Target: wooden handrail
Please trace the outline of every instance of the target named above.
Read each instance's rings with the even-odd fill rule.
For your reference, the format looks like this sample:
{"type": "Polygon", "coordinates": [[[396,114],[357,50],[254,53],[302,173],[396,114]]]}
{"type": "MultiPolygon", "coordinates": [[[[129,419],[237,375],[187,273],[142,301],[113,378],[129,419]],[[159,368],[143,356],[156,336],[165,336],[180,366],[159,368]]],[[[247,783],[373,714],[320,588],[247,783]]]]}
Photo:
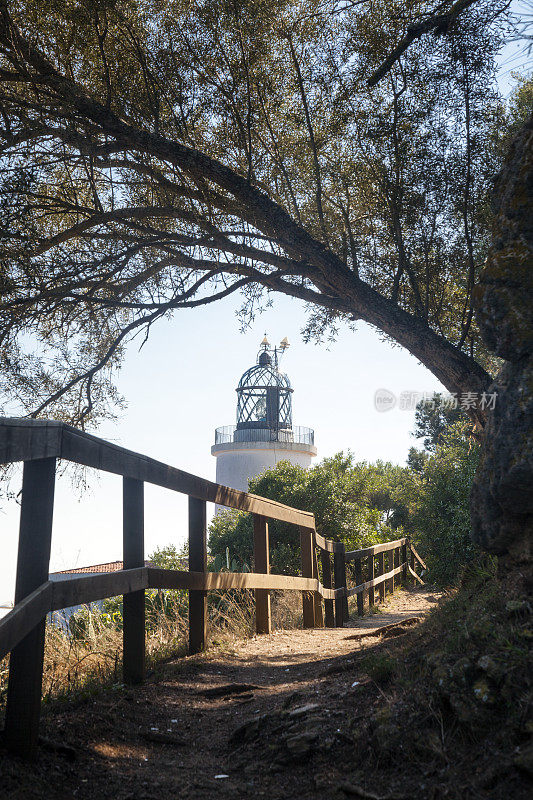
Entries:
{"type": "Polygon", "coordinates": [[[427,570],[427,566],[414,547],[410,541],[409,543],[409,547],[414,556],[419,563],[423,568],[427,570]]]}
{"type": "Polygon", "coordinates": [[[412,577],[416,579],[416,581],[420,583],[421,585],[425,585],[424,581],[418,575],[412,567],[408,564],[407,567],[409,573],[412,577]]]}
{"type": "Polygon", "coordinates": [[[343,594],[343,589],[336,590],[324,588],[318,579],[284,575],[256,573],[209,572],[205,573],[184,572],[152,568],[148,568],[149,588],[182,589],[190,588],[211,591],[216,590],[245,589],[287,590],[317,592],[324,598],[332,599],[343,594]]]}
{"type": "Polygon", "coordinates": [[[324,623],[322,599],[325,603],[325,625],[341,627],[348,618],[348,598],[357,594],[358,613],[363,614],[363,595],[367,590],[369,605],[374,604],[374,587],[379,586],[382,600],[387,589],[394,590],[394,578],[401,573],[405,582],[409,574],[422,583],[414,570],[415,560],[427,567],[407,538],[347,552],[344,543],[329,540],[316,532],[314,515],[265,498],[217,484],[103,440],[56,421],[0,418],[0,463],[24,462],[15,606],[0,622],[0,658],[11,652],[5,732],[5,742],[11,751],[31,758],[37,745],[46,613],[123,595],[123,681],[134,684],[143,680],[145,668],[145,589],[182,589],[189,592],[189,652],[200,652],[207,644],[207,591],[244,589],[255,591],[257,633],[271,632],[270,590],[302,591],[304,627],[321,627],[324,623]],[[48,580],[56,463],[58,458],[123,476],[123,530],[124,570],[113,572],[48,580]],[[144,567],[144,482],[189,495],[189,571],[144,567]],[[254,569],[253,573],[207,572],[206,509],[207,501],[254,514],[254,569]],[[291,523],[300,529],[301,577],[270,574],[268,528],[268,519],[291,523]],[[346,561],[355,561],[356,586],[348,589],[346,581],[346,561]],[[321,549],[320,560],[325,586],[320,582],[317,549],[321,549]],[[386,573],[383,554],[388,552],[386,573]],[[407,563],[410,547],[412,564],[407,563]]]}
{"type": "Polygon", "coordinates": [[[234,509],[259,514],[265,517],[311,528],[315,527],[314,514],[287,506],[278,502],[215,483],[76,429],[62,422],[8,418],[2,418],[0,422],[0,463],[12,463],[18,461],[28,461],[51,457],[60,458],[100,470],[147,482],[203,500],[234,509]]]}
{"type": "Polygon", "coordinates": [[[316,545],[321,549],[326,552],[333,553],[345,553],[345,547],[344,543],[326,539],[317,532],[315,532],[315,537],[316,545]]]}
{"type": "Polygon", "coordinates": [[[0,620],[0,659],[12,650],[47,613],[149,588],[194,590],[205,591],[239,589],[281,590],[317,592],[323,599],[332,600],[344,596],[344,589],[330,589],[323,587],[318,579],[274,574],[218,572],[189,572],[148,567],[91,575],[84,575],[74,578],[67,577],[44,583],[0,620]]]}
{"type": "Polygon", "coordinates": [[[362,583],[356,586],[346,590],[346,596],[349,597],[360,594],[364,591],[371,589],[390,579],[401,572],[405,565],[404,562],[397,567],[390,571],[371,580],[362,583]]]}
{"type": "Polygon", "coordinates": [[[363,558],[392,550],[403,545],[407,542],[407,537],[390,542],[377,544],[369,547],[353,551],[347,551],[345,554],[346,561],[360,560],[363,558]]]}
{"type": "MultiPolygon", "coordinates": [[[[12,609],[0,622],[0,658],[14,648],[47,613],[78,605],[83,605],[103,599],[149,588],[195,590],[205,591],[239,589],[256,589],[318,592],[324,600],[333,600],[354,596],[385,582],[401,572],[406,564],[402,564],[375,578],[348,589],[329,589],[324,587],[318,579],[274,574],[219,572],[189,572],[148,567],[71,578],[67,577],[45,583],[12,609]]],[[[410,574],[423,584],[418,575],[407,565],[410,574]]]]}
{"type": "Polygon", "coordinates": [[[0,659],[16,647],[19,642],[42,620],[51,608],[52,598],[52,581],[47,581],[20,602],[0,620],[0,659]]]}
{"type": "MultiPolygon", "coordinates": [[[[65,578],[52,581],[52,589],[51,604],[48,611],[53,611],[94,602],[107,598],[142,590],[148,588],[148,581],[147,568],[143,567],[109,573],[102,573],[91,575],[83,575],[73,578],[65,578]]],[[[0,631],[2,622],[0,620],[0,631]]]]}

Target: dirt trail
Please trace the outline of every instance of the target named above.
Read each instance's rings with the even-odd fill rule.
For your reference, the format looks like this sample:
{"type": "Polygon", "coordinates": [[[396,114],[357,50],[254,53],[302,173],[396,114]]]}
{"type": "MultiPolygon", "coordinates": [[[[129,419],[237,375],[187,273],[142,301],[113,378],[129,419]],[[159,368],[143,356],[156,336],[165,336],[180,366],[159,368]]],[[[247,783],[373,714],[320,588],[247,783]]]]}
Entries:
{"type": "Polygon", "coordinates": [[[122,800],[161,800],[180,798],[320,798],[328,796],[349,768],[351,729],[359,712],[378,700],[381,691],[357,666],[358,655],[387,647],[380,637],[356,635],[413,617],[423,618],[438,600],[438,595],[421,588],[413,592],[398,591],[377,614],[353,620],[343,629],[289,630],[237,642],[231,649],[216,649],[198,657],[175,660],[164,665],[144,686],[134,690],[121,688],[100,694],[76,708],[55,709],[43,716],[43,735],[52,741],[69,743],[75,750],[76,758],[71,763],[63,754],[40,751],[37,763],[29,767],[1,756],[2,797],[7,800],[87,798],[116,798],[122,800]]]}

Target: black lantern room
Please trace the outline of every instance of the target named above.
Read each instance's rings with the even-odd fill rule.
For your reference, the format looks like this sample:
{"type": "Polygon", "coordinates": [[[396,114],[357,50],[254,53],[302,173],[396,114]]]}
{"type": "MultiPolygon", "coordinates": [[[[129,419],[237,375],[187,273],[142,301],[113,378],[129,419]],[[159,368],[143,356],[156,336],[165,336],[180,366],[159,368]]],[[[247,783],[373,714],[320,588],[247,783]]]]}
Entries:
{"type": "Polygon", "coordinates": [[[242,375],[237,388],[237,430],[260,429],[268,429],[272,431],[287,430],[292,429],[292,402],[291,397],[293,390],[287,375],[279,371],[279,357],[289,345],[285,338],[279,347],[272,350],[265,335],[255,364],[242,375]]]}

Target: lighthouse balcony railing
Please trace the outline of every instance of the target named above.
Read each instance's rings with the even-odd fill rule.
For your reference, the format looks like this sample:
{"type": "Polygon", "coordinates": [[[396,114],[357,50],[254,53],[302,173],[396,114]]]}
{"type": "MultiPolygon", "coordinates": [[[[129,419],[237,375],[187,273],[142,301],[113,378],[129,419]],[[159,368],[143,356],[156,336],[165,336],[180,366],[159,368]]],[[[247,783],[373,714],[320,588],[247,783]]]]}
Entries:
{"type": "Polygon", "coordinates": [[[314,430],[310,428],[302,426],[295,426],[283,428],[260,427],[248,428],[241,428],[235,425],[218,427],[215,431],[215,445],[232,443],[253,442],[272,442],[314,445],[314,430]]]}

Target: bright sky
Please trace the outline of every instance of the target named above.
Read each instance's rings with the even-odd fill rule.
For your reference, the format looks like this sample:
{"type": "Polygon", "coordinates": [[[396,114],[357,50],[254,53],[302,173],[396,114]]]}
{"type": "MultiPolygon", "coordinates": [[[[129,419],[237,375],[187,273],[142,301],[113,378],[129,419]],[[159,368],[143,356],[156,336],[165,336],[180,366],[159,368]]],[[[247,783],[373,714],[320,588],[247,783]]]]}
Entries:
{"type": "MultiPolygon", "coordinates": [[[[236,316],[238,300],[230,299],[200,310],[182,311],[171,320],[158,323],[141,353],[132,345],[119,379],[119,389],[129,403],[117,424],[103,424],[97,435],[198,475],[215,480],[215,460],[210,453],[215,427],[235,423],[236,384],[243,371],[253,364],[265,330],[274,345],[287,335],[291,346],[281,362],[293,385],[293,424],[314,427],[319,459],[350,448],[358,460],[404,462],[409,449],[416,441],[410,436],[415,412],[395,408],[383,414],[374,409],[374,392],[382,387],[399,394],[403,391],[429,392],[443,390],[438,381],[407,352],[384,341],[369,326],[359,323],[356,332],[341,328],[337,342],[328,346],[303,343],[300,333],[307,315],[301,302],[276,296],[274,307],[265,311],[245,334],[241,334],[236,316]]],[[[68,475],[57,481],[51,563],[51,571],[121,559],[121,478],[91,472],[90,490],[80,497],[74,493],[68,475]]],[[[186,496],[146,486],[145,553],[171,542],[180,545],[187,537],[186,496]]],[[[18,534],[18,505],[12,500],[0,509],[2,556],[0,563],[0,605],[13,598],[18,534]]],[[[509,69],[523,68],[528,59],[515,53],[516,47],[510,44],[502,55],[502,92],[507,95],[511,84],[509,69]]],[[[21,482],[21,469],[11,485],[17,492],[21,482]]]]}
{"type": "MultiPolygon", "coordinates": [[[[374,392],[382,387],[395,392],[440,390],[439,382],[406,351],[383,342],[370,327],[359,323],[356,333],[342,328],[338,341],[329,347],[303,344],[300,333],[307,315],[301,302],[281,297],[276,299],[274,307],[262,313],[249,331],[241,335],[235,313],[239,301],[223,302],[198,311],[184,311],[153,329],[150,339],[140,352],[131,347],[118,386],[130,403],[117,424],[103,424],[97,435],[198,475],[215,480],[215,460],[210,453],[216,427],[235,423],[236,387],[240,375],[254,363],[265,330],[274,345],[287,335],[291,345],[281,362],[295,389],[293,397],[293,422],[314,428],[319,459],[350,447],[358,460],[384,459],[402,464],[415,441],[410,436],[415,412],[395,409],[382,414],[374,409],[374,392]]],[[[121,478],[100,473],[98,478],[91,478],[91,490],[80,498],[74,496],[67,476],[57,479],[51,571],[121,559],[121,478]]],[[[186,497],[169,491],[146,486],[146,552],[171,542],[179,544],[187,537],[186,497]]],[[[0,564],[0,603],[12,597],[18,532],[18,508],[14,501],[5,505],[1,515],[2,557],[0,564]]],[[[21,485],[18,475],[12,486],[21,485]]]]}

